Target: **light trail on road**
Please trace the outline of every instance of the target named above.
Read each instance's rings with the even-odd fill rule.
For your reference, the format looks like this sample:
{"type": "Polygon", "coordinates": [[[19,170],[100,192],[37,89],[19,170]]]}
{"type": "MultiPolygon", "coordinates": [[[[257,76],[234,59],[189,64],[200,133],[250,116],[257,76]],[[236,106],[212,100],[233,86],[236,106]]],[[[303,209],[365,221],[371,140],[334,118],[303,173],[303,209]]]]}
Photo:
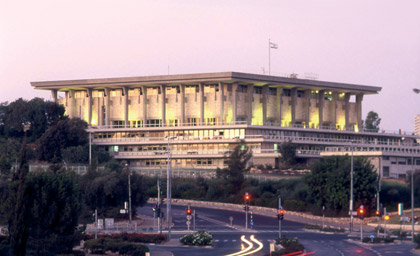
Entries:
{"type": "Polygon", "coordinates": [[[245,238],[245,235],[242,235],[241,238],[241,240],[247,244],[248,244],[248,247],[243,250],[240,251],[232,254],[224,255],[227,256],[238,256],[242,255],[242,254],[247,252],[253,248],[253,244],[245,238]]]}
{"type": "Polygon", "coordinates": [[[255,235],[251,235],[250,238],[253,242],[257,244],[258,246],[257,248],[251,251],[250,250],[254,247],[253,243],[246,239],[244,234],[241,238],[241,240],[249,245],[248,247],[243,250],[240,251],[232,254],[224,255],[227,256],[243,256],[250,255],[259,251],[262,250],[263,246],[263,243],[262,243],[253,236],[255,235]]]}

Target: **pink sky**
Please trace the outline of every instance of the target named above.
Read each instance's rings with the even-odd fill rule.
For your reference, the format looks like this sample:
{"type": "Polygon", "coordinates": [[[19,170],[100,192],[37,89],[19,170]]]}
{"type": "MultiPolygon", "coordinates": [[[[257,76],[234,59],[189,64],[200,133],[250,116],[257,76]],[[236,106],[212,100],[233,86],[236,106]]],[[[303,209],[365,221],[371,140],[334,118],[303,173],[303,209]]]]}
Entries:
{"type": "Polygon", "coordinates": [[[185,1],[164,0],[148,1],[109,1],[103,0],[81,1],[77,0],[23,1],[0,0],[0,102],[12,101],[20,97],[30,99],[37,96],[50,99],[50,93],[31,89],[30,82],[35,81],[168,74],[168,64],[170,74],[233,71],[256,73],[268,72],[268,38],[278,44],[279,48],[271,53],[271,75],[281,75],[296,73],[303,78],[306,73],[317,74],[319,80],[379,86],[383,88],[379,95],[364,97],[364,118],[369,110],[377,111],[382,119],[381,129],[414,131],[414,115],[420,113],[420,96],[413,93],[411,88],[420,88],[420,0],[393,1],[387,0],[325,0],[309,1],[301,0],[243,1],[185,1]]]}

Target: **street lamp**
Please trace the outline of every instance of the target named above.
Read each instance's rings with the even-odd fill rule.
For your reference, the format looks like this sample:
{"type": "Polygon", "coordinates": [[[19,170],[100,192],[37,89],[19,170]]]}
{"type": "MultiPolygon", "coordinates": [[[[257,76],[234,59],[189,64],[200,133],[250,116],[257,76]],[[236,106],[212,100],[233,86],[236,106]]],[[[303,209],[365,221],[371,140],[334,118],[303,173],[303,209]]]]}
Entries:
{"type": "Polygon", "coordinates": [[[165,139],[166,137],[168,143],[167,150],[168,157],[167,170],[167,213],[168,233],[168,240],[172,239],[171,238],[171,228],[172,224],[171,211],[171,158],[170,145],[170,141],[177,138],[176,136],[165,136],[165,139]]]}
{"type": "Polygon", "coordinates": [[[128,184],[129,200],[128,208],[129,212],[129,219],[130,229],[132,225],[132,218],[131,201],[131,172],[128,167],[128,163],[125,163],[125,167],[128,172],[128,184]]]}
{"type": "Polygon", "coordinates": [[[350,232],[354,231],[353,230],[353,190],[354,168],[353,159],[354,161],[353,150],[353,145],[354,141],[352,139],[351,144],[351,165],[350,180],[351,184],[350,185],[350,218],[350,232]]]}

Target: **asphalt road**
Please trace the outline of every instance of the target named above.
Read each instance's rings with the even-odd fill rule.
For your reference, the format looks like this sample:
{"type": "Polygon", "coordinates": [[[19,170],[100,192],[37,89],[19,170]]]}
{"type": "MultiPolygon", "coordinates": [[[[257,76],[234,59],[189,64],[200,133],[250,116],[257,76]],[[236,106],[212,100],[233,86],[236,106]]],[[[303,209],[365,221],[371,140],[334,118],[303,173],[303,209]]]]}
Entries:
{"type": "MultiPolygon", "coordinates": [[[[214,240],[214,245],[206,248],[190,247],[181,246],[178,241],[183,234],[187,233],[186,216],[186,206],[181,206],[173,205],[172,208],[173,217],[172,240],[164,245],[150,245],[152,255],[190,255],[205,256],[228,255],[238,252],[243,248],[240,246],[248,246],[246,242],[240,240],[244,234],[246,240],[252,243],[253,247],[252,250],[257,250],[260,246],[250,238],[252,234],[263,246],[261,250],[252,254],[257,256],[269,254],[269,245],[279,234],[279,228],[277,218],[253,214],[253,225],[252,229],[245,230],[245,212],[231,211],[223,209],[213,209],[197,207],[191,208],[197,212],[196,226],[196,230],[208,230],[213,234],[214,240]],[[230,217],[234,218],[232,222],[233,226],[230,225],[230,217]]],[[[364,256],[399,255],[416,255],[410,251],[415,246],[409,242],[399,244],[367,246],[357,242],[360,233],[355,233],[350,236],[347,234],[328,234],[310,231],[304,229],[304,224],[287,220],[287,216],[282,222],[282,235],[291,238],[296,236],[304,246],[307,253],[314,253],[310,255],[347,256],[360,255],[364,256]]],[[[150,204],[138,209],[138,212],[143,215],[153,216],[152,206],[150,204]]],[[[163,205],[163,211],[166,213],[165,205],[163,205]]],[[[366,232],[365,236],[370,235],[366,232]]]]}

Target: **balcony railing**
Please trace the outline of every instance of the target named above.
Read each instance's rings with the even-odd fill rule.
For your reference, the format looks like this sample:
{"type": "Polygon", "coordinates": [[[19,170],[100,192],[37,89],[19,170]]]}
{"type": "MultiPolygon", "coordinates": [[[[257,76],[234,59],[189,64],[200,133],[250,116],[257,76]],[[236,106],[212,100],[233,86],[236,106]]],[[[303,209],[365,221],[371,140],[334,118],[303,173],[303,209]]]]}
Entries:
{"type": "Polygon", "coordinates": [[[124,129],[147,128],[171,128],[180,127],[184,128],[189,127],[227,126],[245,125],[254,126],[261,126],[283,128],[294,128],[298,129],[319,130],[337,131],[358,132],[389,134],[405,135],[409,136],[410,135],[415,136],[414,132],[398,130],[399,131],[385,130],[376,130],[360,128],[356,130],[354,127],[346,127],[338,128],[335,126],[306,125],[304,124],[288,124],[272,122],[264,122],[250,123],[247,121],[236,121],[234,122],[219,122],[197,123],[173,123],[151,124],[140,124],[132,125],[134,124],[120,125],[104,125],[90,126],[89,129],[93,132],[98,129],[124,129]]]}
{"type": "MultiPolygon", "coordinates": [[[[243,136],[231,137],[217,136],[207,137],[185,136],[178,136],[173,139],[173,143],[179,143],[195,141],[199,141],[203,142],[207,140],[214,141],[223,140],[227,140],[232,142],[244,139],[245,141],[250,140],[272,140],[275,142],[282,142],[291,141],[297,143],[326,144],[325,145],[337,144],[342,145],[348,144],[372,146],[374,145],[381,146],[411,147],[416,148],[420,148],[418,144],[406,142],[402,146],[400,141],[387,140],[387,141],[376,140],[356,139],[325,138],[319,137],[293,136],[264,135],[263,135],[247,135],[243,136]]],[[[127,142],[138,143],[155,142],[159,144],[159,142],[166,143],[167,139],[164,137],[140,137],[118,138],[95,138],[95,135],[93,141],[96,143],[120,143],[127,142]]]]}

